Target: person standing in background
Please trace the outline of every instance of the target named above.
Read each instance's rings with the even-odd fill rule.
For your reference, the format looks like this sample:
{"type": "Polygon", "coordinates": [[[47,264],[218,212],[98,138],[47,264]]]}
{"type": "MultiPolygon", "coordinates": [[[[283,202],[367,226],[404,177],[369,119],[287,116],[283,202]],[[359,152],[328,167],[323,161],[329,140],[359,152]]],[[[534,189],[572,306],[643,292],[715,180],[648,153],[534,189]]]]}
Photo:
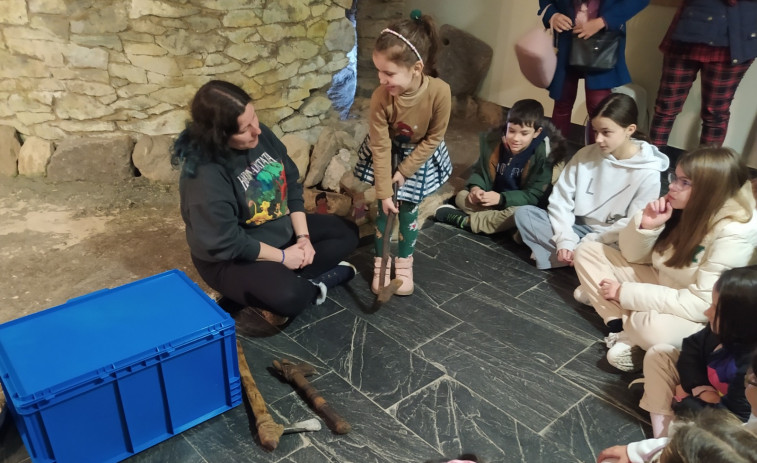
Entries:
{"type": "Polygon", "coordinates": [[[676,13],[660,46],[664,56],[662,73],[656,100],[650,135],[652,142],[661,147],[667,145],[669,136],[676,117],[680,112],[697,73],[701,73],[701,111],[702,129],[699,144],[721,146],[725,138],[730,116],[730,106],[740,82],[757,54],[757,2],[740,0],[684,0],[676,13]]]}
{"type": "MultiPolygon", "coordinates": [[[[539,0],[539,15],[545,10],[543,18],[544,26],[553,28],[557,35],[557,67],[553,80],[548,88],[550,97],[555,101],[551,121],[563,135],[569,138],[572,112],[577,93],[578,80],[583,78],[585,82],[587,113],[592,114],[600,102],[611,93],[611,89],[631,82],[631,77],[625,62],[625,23],[649,4],[649,0],[539,0]],[[569,64],[572,40],[587,39],[604,29],[620,31],[621,35],[616,66],[612,69],[599,72],[582,72],[573,68],[569,64]]],[[[589,143],[594,143],[594,134],[590,133],[589,143]]]]}

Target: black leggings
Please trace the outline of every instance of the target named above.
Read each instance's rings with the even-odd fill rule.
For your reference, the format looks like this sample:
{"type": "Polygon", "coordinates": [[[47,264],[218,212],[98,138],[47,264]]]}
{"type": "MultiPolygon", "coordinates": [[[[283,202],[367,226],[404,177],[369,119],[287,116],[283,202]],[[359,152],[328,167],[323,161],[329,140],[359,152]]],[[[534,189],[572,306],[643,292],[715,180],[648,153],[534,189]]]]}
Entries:
{"type": "MultiPolygon", "coordinates": [[[[283,316],[290,317],[297,315],[313,302],[319,294],[319,289],[307,279],[318,276],[331,269],[356,249],[359,239],[357,226],[353,223],[332,215],[307,214],[306,218],[311,242],[315,251],[314,261],[302,270],[292,271],[279,262],[259,261],[237,261],[207,262],[192,256],[192,260],[200,275],[209,286],[228,298],[240,305],[262,308],[283,316]]],[[[283,248],[292,245],[295,241],[294,237],[283,248]]]]}

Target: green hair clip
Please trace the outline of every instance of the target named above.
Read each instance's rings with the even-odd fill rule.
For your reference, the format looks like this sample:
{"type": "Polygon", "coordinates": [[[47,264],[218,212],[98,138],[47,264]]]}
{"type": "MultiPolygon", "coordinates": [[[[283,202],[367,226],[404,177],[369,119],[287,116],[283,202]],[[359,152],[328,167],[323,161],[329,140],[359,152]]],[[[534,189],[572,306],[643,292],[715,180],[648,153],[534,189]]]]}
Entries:
{"type": "Polygon", "coordinates": [[[414,20],[418,20],[420,19],[422,15],[421,10],[417,9],[413,9],[410,14],[410,18],[414,20]]]}

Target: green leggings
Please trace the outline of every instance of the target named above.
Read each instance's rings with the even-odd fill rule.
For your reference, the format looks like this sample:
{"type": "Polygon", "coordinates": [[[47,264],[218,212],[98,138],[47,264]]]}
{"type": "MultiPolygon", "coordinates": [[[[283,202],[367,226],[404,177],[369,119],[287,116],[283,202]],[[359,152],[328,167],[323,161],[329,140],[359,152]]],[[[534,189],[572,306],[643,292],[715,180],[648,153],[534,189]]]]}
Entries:
{"type": "MultiPolygon", "coordinates": [[[[403,258],[410,257],[413,253],[419,230],[418,220],[419,205],[405,201],[399,201],[399,244],[398,257],[403,258]]],[[[376,256],[382,256],[383,246],[384,231],[386,227],[387,216],[383,212],[380,200],[379,202],[375,228],[375,248],[376,256]]]]}

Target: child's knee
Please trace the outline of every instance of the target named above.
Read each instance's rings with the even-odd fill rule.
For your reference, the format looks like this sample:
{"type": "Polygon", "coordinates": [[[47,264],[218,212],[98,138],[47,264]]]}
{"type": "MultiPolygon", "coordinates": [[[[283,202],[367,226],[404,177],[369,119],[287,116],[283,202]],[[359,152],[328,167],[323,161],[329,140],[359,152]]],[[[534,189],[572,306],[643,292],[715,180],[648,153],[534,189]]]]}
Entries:
{"type": "Polygon", "coordinates": [[[469,194],[469,190],[464,189],[457,193],[457,194],[455,198],[455,204],[458,208],[462,209],[466,209],[468,207],[467,202],[467,198],[469,194]]]}

